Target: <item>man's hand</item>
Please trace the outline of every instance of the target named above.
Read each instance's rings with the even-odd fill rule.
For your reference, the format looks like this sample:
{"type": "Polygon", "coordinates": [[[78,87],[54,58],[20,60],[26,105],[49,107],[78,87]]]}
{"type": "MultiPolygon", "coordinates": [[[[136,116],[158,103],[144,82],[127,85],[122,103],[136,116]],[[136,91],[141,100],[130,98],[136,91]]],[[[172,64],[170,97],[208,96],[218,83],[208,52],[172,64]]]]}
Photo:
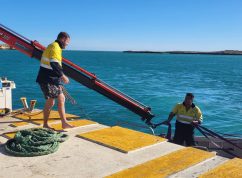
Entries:
{"type": "Polygon", "coordinates": [[[61,80],[62,80],[64,84],[68,84],[69,82],[69,80],[67,76],[63,75],[61,78],[61,80]]]}
{"type": "Polygon", "coordinates": [[[200,125],[200,122],[198,121],[192,121],[192,124],[195,125],[200,125]]]}

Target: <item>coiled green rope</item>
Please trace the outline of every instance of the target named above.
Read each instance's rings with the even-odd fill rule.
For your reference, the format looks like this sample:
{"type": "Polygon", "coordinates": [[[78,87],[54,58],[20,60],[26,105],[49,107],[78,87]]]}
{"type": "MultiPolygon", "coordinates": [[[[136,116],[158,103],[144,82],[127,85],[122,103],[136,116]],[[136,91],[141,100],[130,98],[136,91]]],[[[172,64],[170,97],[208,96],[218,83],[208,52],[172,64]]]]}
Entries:
{"type": "Polygon", "coordinates": [[[67,135],[50,129],[42,128],[31,128],[33,129],[29,129],[18,131],[13,139],[8,140],[5,145],[5,150],[10,154],[15,156],[19,156],[28,157],[44,155],[52,153],[58,150],[60,142],[64,142],[68,137],[67,135]]]}

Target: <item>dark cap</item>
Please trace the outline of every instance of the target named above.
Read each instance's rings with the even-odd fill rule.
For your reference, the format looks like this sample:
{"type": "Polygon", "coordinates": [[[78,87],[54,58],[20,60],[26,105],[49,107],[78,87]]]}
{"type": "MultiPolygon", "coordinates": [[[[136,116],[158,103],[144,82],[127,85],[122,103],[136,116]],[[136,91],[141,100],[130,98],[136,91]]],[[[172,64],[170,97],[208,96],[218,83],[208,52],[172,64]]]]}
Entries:
{"type": "Polygon", "coordinates": [[[194,97],[193,93],[186,93],[186,98],[188,96],[194,98],[194,97]]]}

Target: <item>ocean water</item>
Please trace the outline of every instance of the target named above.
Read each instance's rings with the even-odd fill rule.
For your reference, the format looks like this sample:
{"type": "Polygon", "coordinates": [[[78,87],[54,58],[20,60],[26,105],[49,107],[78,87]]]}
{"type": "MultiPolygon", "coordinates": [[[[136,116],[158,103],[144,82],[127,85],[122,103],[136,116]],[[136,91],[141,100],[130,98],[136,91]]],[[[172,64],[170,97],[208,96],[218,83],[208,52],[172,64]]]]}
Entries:
{"type": "MultiPolygon", "coordinates": [[[[186,92],[193,92],[195,95],[195,104],[199,106],[203,113],[204,126],[218,132],[240,134],[242,130],[242,71],[242,56],[204,55],[183,55],[161,54],[133,54],[118,52],[63,51],[63,56],[87,70],[95,74],[102,80],[148,106],[152,107],[152,111],[156,116],[152,122],[159,122],[167,119],[169,113],[176,103],[183,101],[186,92]]],[[[72,80],[70,84],[66,86],[67,90],[78,103],[78,105],[73,105],[66,102],[66,109],[68,113],[76,114],[93,120],[103,124],[112,125],[121,125],[130,128],[146,132],[150,132],[148,128],[136,126],[138,125],[145,126],[138,115],[133,114],[128,110],[72,80]]],[[[39,87],[35,82],[36,76],[39,69],[39,61],[28,57],[17,51],[2,50],[0,53],[0,76],[6,76],[10,80],[15,81],[17,88],[13,90],[13,108],[16,109],[22,107],[19,97],[26,96],[28,100],[33,99],[37,99],[37,107],[42,109],[45,101],[39,87]]],[[[155,130],[157,134],[166,131],[166,127],[160,127],[155,130]]]]}

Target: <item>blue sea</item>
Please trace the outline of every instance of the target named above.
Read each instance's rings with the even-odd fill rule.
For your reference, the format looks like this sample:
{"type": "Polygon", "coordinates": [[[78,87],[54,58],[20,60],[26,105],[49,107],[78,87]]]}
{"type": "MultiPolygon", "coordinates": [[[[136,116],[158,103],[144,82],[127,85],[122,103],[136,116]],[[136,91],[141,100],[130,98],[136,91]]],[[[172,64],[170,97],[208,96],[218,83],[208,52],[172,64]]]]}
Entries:
{"type": "MultiPolygon", "coordinates": [[[[146,105],[150,106],[153,112],[156,116],[152,122],[160,122],[165,120],[175,104],[183,101],[186,92],[192,92],[195,96],[195,104],[199,106],[203,113],[204,126],[217,132],[240,134],[242,129],[242,56],[208,55],[150,54],[136,54],[117,52],[74,51],[64,51],[63,56],[87,70],[97,75],[100,79],[146,105]]],[[[139,116],[122,107],[97,93],[72,80],[69,85],[66,85],[67,90],[78,103],[78,105],[73,105],[67,102],[66,107],[67,112],[85,117],[106,125],[119,125],[138,130],[150,133],[150,131],[141,120],[139,116]]],[[[37,108],[43,108],[45,101],[39,87],[35,82],[36,76],[39,69],[39,63],[36,59],[30,58],[17,51],[3,50],[0,53],[0,76],[5,76],[16,83],[17,88],[13,90],[13,108],[17,109],[22,107],[20,97],[25,96],[28,100],[33,99],[37,99],[37,108]]],[[[164,126],[155,130],[157,134],[167,131],[164,126]]]]}

